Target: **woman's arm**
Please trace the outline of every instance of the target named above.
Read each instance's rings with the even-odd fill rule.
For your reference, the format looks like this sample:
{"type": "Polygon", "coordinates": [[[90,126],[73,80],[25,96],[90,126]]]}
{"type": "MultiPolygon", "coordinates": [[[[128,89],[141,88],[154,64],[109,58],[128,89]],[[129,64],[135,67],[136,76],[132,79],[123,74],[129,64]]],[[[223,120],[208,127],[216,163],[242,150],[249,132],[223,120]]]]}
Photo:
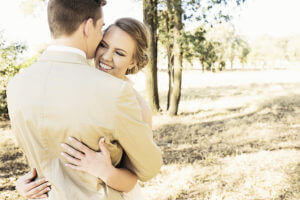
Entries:
{"type": "Polygon", "coordinates": [[[116,190],[124,192],[128,192],[132,190],[136,184],[138,179],[137,180],[137,176],[135,175],[127,169],[125,168],[113,168],[112,172],[108,174],[110,175],[107,177],[106,184],[116,190]]]}
{"type": "Polygon", "coordinates": [[[62,156],[64,156],[69,163],[65,165],[75,170],[87,172],[88,173],[103,180],[107,185],[116,190],[123,192],[128,192],[133,189],[137,182],[137,176],[135,175],[127,169],[123,168],[115,168],[112,164],[109,151],[106,147],[103,139],[100,140],[99,143],[100,152],[97,152],[91,149],[76,139],[74,138],[69,138],[69,140],[72,145],[64,143],[62,145],[66,152],[62,152],[62,156]]]}

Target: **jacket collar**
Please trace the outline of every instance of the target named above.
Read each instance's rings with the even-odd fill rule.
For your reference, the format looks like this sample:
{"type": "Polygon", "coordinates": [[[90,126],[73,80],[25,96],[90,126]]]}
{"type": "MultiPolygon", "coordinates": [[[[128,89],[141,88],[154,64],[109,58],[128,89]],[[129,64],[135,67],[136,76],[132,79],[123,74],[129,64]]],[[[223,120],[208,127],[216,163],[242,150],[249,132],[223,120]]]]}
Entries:
{"type": "Polygon", "coordinates": [[[38,60],[41,62],[50,62],[48,61],[57,62],[66,63],[81,64],[88,65],[88,63],[86,59],[81,55],[73,52],[65,52],[59,51],[45,50],[38,60]]]}

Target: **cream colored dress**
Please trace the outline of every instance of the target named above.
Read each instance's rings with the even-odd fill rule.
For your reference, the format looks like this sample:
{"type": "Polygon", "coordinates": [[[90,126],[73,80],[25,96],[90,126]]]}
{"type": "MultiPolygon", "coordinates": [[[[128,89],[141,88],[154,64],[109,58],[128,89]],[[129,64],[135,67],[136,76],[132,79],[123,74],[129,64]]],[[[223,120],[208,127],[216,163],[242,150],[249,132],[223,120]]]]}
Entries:
{"type": "Polygon", "coordinates": [[[137,183],[134,188],[134,189],[127,193],[123,193],[123,196],[124,200],[145,200],[145,198],[143,194],[142,193],[141,188],[139,184],[140,183],[137,183]]]}
{"type": "MultiPolygon", "coordinates": [[[[136,96],[142,111],[142,116],[144,121],[151,127],[152,127],[152,116],[151,109],[149,105],[139,93],[135,90],[136,96]]],[[[127,193],[123,193],[123,198],[126,200],[144,200],[146,199],[143,194],[141,188],[141,187],[138,182],[133,189],[129,192],[127,193]]],[[[127,79],[125,79],[129,82],[133,85],[133,83],[131,80],[127,79]]]]}

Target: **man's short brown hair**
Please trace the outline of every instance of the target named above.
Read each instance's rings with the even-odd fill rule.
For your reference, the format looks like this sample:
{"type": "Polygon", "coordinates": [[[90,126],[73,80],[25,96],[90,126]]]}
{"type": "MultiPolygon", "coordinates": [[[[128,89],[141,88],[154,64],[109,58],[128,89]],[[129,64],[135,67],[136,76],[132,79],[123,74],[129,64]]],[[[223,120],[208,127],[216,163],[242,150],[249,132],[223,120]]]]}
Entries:
{"type": "Polygon", "coordinates": [[[102,12],[101,7],[106,4],[106,0],[50,0],[48,4],[48,21],[50,30],[52,37],[57,38],[64,35],[68,36],[74,33],[83,21],[92,18],[95,26],[97,20],[102,17],[102,12]]]}

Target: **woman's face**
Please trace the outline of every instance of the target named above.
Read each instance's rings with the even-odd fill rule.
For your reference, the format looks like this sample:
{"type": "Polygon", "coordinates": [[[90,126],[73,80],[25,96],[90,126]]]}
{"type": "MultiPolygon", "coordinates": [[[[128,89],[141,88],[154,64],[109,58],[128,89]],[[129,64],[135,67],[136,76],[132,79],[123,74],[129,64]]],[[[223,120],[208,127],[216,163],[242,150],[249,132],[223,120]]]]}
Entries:
{"type": "Polygon", "coordinates": [[[100,43],[96,53],[95,60],[95,66],[99,69],[121,79],[125,78],[125,74],[127,70],[133,68],[135,64],[133,57],[135,49],[135,41],[131,37],[131,36],[116,26],[112,26],[108,30],[100,43]]]}

